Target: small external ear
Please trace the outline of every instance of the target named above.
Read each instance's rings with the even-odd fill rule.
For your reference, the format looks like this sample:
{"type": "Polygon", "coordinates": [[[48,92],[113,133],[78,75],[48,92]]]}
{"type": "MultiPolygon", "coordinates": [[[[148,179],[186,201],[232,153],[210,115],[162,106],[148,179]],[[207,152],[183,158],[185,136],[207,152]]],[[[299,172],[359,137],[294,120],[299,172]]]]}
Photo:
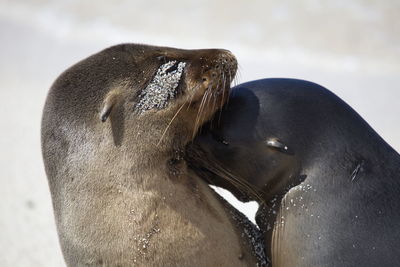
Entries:
{"type": "Polygon", "coordinates": [[[106,96],[103,102],[103,105],[100,114],[100,120],[103,122],[105,122],[108,118],[110,115],[113,108],[117,103],[120,95],[120,90],[118,90],[116,89],[109,92],[106,96]]]}
{"type": "Polygon", "coordinates": [[[102,110],[100,114],[100,118],[102,122],[105,122],[109,116],[111,112],[113,106],[112,103],[108,102],[109,103],[105,103],[102,110]]]}

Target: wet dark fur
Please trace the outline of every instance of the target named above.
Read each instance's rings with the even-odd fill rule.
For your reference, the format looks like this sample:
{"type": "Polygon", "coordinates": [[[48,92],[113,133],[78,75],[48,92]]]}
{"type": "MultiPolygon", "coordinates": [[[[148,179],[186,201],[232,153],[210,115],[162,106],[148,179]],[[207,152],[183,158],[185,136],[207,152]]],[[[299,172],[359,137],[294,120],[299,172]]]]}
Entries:
{"type": "Polygon", "coordinates": [[[400,265],[400,240],[400,171],[400,156],[350,107],[327,89],[313,83],[291,79],[265,79],[243,84],[233,88],[229,102],[222,112],[220,124],[204,129],[187,150],[187,158],[191,167],[208,182],[224,187],[243,200],[257,199],[252,192],[262,198],[257,216],[258,225],[264,230],[266,246],[273,266],[396,266],[400,265]],[[287,150],[269,146],[268,140],[278,140],[287,150]]]}

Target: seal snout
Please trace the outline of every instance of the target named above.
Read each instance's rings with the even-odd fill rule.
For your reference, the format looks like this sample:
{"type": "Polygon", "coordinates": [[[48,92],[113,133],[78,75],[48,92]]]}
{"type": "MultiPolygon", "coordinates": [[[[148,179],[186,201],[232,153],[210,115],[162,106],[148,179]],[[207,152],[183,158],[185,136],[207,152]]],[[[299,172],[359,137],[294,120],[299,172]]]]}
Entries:
{"type": "Polygon", "coordinates": [[[230,88],[230,84],[234,78],[236,74],[238,64],[236,58],[230,51],[221,49],[217,49],[212,51],[213,52],[210,60],[203,63],[202,66],[203,70],[202,75],[202,81],[205,87],[213,87],[216,91],[221,92],[230,88]]]}
{"type": "Polygon", "coordinates": [[[238,65],[236,57],[228,50],[220,50],[220,52],[217,57],[215,64],[215,71],[219,72],[222,74],[228,74],[232,80],[236,73],[238,65]]]}

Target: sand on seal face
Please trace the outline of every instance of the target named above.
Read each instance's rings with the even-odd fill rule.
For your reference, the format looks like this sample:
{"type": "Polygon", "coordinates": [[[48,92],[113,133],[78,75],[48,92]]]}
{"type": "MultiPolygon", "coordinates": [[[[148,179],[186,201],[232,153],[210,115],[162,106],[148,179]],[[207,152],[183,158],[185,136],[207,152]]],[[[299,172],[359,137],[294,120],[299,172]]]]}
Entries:
{"type": "MultiPolygon", "coordinates": [[[[237,57],[240,65],[239,82],[268,77],[292,77],[310,80],[320,84],[335,92],[359,112],[384,139],[400,152],[399,104],[400,94],[400,31],[399,21],[392,17],[399,12],[399,4],[391,0],[367,5],[356,0],[346,1],[342,0],[324,5],[304,0],[288,6],[279,1],[259,2],[246,9],[240,4],[233,4],[223,0],[219,5],[231,6],[229,11],[218,15],[214,5],[180,1],[172,6],[166,6],[160,2],[149,12],[147,2],[120,1],[119,5],[112,6],[101,0],[92,11],[80,1],[31,1],[27,3],[17,1],[0,1],[0,31],[2,38],[0,46],[0,92],[2,121],[0,135],[0,197],[0,265],[6,267],[24,266],[52,267],[65,266],[58,243],[50,197],[40,151],[40,119],[47,91],[54,80],[61,72],[79,60],[108,46],[121,42],[139,42],[152,44],[192,48],[223,47],[231,50],[237,57]],[[194,13],[181,11],[193,7],[194,13]],[[143,10],[140,14],[132,15],[135,10],[143,10]],[[198,26],[201,30],[193,31],[193,26],[198,26]],[[325,23],[318,22],[325,15],[325,23]],[[261,16],[260,12],[272,16],[261,16]]],[[[253,216],[257,206],[241,205],[247,215],[253,216]]]]}

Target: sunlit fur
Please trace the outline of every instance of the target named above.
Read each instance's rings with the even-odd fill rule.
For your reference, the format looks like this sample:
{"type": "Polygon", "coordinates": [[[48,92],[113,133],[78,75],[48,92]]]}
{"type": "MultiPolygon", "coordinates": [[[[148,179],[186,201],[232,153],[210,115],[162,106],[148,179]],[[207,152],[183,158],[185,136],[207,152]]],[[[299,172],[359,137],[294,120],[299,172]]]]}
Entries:
{"type": "Polygon", "coordinates": [[[211,118],[227,98],[229,87],[237,68],[236,60],[230,52],[223,50],[187,50],[131,44],[125,44],[106,49],[80,62],[64,72],[53,85],[47,97],[42,119],[42,150],[51,192],[60,242],[67,266],[255,266],[256,260],[248,240],[242,237],[242,229],[230,218],[230,209],[226,203],[221,201],[205,182],[187,168],[183,155],[185,147],[205,122],[211,118]],[[158,68],[167,60],[174,60],[187,63],[175,96],[163,109],[150,109],[139,113],[135,111],[141,92],[153,78],[158,68]],[[215,70],[224,68],[223,73],[215,70]]]}

